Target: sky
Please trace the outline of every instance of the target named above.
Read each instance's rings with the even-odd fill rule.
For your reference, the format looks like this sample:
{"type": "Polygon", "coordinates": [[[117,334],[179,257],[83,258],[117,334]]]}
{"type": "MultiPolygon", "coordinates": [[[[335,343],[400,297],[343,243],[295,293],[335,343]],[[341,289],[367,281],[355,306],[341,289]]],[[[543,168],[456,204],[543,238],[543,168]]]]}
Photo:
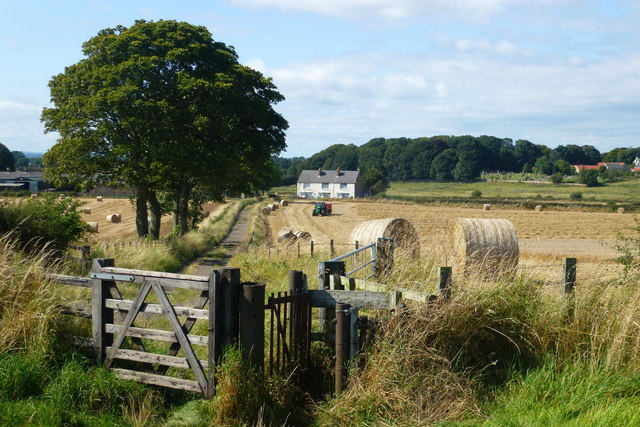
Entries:
{"type": "Polygon", "coordinates": [[[373,138],[415,137],[439,135],[490,135],[502,138],[525,139],[552,147],[569,144],[592,145],[604,153],[615,147],[640,147],[640,3],[636,0],[194,0],[183,1],[93,0],[80,1],[44,0],[0,0],[0,142],[13,151],[44,152],[56,143],[56,133],[45,134],[40,118],[42,108],[50,106],[48,81],[82,58],[81,45],[101,30],[119,25],[130,26],[138,19],[151,20],[171,19],[208,27],[215,40],[235,47],[241,63],[270,76],[286,100],[274,106],[288,121],[286,157],[309,156],[333,144],[363,144],[373,138]]]}

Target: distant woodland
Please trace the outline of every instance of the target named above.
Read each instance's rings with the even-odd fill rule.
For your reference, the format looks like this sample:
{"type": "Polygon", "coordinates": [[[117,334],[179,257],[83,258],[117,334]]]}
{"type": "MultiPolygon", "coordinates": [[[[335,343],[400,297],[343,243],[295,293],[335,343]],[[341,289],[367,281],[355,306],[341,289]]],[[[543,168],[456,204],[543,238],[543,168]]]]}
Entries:
{"type": "Polygon", "coordinates": [[[389,181],[426,180],[451,181],[471,181],[479,177],[482,171],[525,172],[572,174],[572,164],[595,164],[599,162],[624,162],[630,164],[640,155],[640,148],[616,148],[606,153],[602,153],[592,145],[561,145],[553,149],[525,140],[515,140],[490,136],[478,136],[439,136],[415,138],[375,138],[360,146],[335,144],[307,158],[273,158],[281,176],[275,177],[285,186],[296,182],[301,169],[334,169],[339,167],[344,170],[360,169],[366,175],[382,175],[389,181]]]}

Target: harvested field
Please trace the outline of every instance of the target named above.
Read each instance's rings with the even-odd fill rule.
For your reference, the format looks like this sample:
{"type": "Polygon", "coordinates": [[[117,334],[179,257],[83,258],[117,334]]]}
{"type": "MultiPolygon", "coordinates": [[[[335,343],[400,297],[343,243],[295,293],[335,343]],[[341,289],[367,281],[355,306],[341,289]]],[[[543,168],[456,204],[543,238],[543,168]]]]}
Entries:
{"type": "Polygon", "coordinates": [[[349,243],[349,236],[354,227],[367,220],[400,216],[410,221],[418,231],[423,257],[438,250],[446,244],[446,231],[449,220],[464,217],[468,218],[507,219],[514,224],[519,239],[522,264],[561,259],[567,256],[576,256],[579,260],[592,261],[611,259],[617,255],[611,247],[619,233],[634,225],[634,216],[614,213],[514,210],[502,210],[498,208],[488,211],[475,208],[439,207],[411,204],[352,201],[333,201],[333,215],[324,217],[311,215],[313,204],[306,201],[295,201],[265,218],[273,236],[283,227],[308,231],[313,237],[314,242],[325,243],[332,239],[338,244],[349,243]]]}
{"type": "MultiPolygon", "coordinates": [[[[131,238],[136,236],[135,215],[135,207],[129,199],[113,199],[105,198],[101,201],[97,201],[96,198],[83,198],[79,201],[83,204],[81,208],[81,215],[82,219],[87,222],[95,222],[99,224],[99,233],[93,234],[92,238],[100,241],[125,238],[131,238]],[[121,213],[121,222],[117,223],[112,223],[105,220],[106,216],[115,212],[121,213]],[[82,213],[82,208],[89,208],[91,213],[88,214],[82,213]]],[[[172,215],[165,215],[162,220],[161,235],[165,236],[169,234],[173,225],[173,220],[172,215]]],[[[215,203],[210,203],[205,206],[205,212],[211,212],[223,205],[215,203]]]]}

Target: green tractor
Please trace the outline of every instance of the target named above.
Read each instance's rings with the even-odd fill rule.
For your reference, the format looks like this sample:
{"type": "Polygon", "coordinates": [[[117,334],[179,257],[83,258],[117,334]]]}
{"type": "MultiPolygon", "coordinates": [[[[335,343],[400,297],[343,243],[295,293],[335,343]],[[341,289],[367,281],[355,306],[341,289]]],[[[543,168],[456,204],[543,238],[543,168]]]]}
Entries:
{"type": "Polygon", "coordinates": [[[332,205],[324,202],[315,202],[315,205],[312,214],[314,216],[322,216],[331,215],[332,211],[332,205]]]}

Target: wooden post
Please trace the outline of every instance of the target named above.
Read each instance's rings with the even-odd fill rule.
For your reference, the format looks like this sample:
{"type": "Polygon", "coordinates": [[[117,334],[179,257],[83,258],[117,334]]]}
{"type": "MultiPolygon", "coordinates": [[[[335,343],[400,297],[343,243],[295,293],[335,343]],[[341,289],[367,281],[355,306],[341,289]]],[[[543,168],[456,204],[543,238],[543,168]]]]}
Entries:
{"type": "Polygon", "coordinates": [[[310,242],[310,256],[313,257],[314,253],[314,242],[312,239],[310,242]]]}
{"type": "MultiPolygon", "coordinates": [[[[295,348],[292,349],[292,354],[297,355],[300,361],[302,361],[302,357],[305,352],[305,348],[303,348],[303,344],[307,342],[306,337],[306,327],[305,310],[303,304],[293,301],[291,305],[290,322],[290,329],[293,339],[292,344],[295,348]]],[[[294,270],[290,270],[288,274],[289,288],[289,295],[300,295],[305,293],[304,273],[302,271],[294,270]]]]}
{"type": "Polygon", "coordinates": [[[223,328],[221,340],[223,347],[232,345],[238,342],[239,334],[239,304],[241,288],[240,279],[240,270],[236,268],[224,268],[220,270],[222,290],[222,314],[223,318],[222,323],[223,328]]]}
{"type": "Polygon", "coordinates": [[[216,385],[215,378],[215,366],[220,362],[222,355],[222,333],[223,329],[222,302],[222,294],[221,275],[219,270],[213,270],[209,277],[208,291],[209,303],[208,332],[208,370],[207,377],[208,381],[207,398],[213,397],[216,385]]]}
{"type": "MultiPolygon", "coordinates": [[[[319,263],[319,280],[318,289],[330,289],[330,275],[345,275],[346,272],[345,267],[345,263],[342,261],[327,261],[319,263]]],[[[318,310],[319,314],[319,331],[325,333],[329,331],[329,323],[333,320],[334,316],[331,309],[321,308],[318,310]]]]}
{"type": "Polygon", "coordinates": [[[82,255],[82,259],[85,263],[85,267],[91,264],[91,246],[85,245],[86,246],[82,246],[81,251],[82,255]]]}
{"type": "MultiPolygon", "coordinates": [[[[110,287],[115,286],[115,282],[101,279],[93,279],[92,284],[92,334],[97,365],[101,365],[104,361],[106,354],[106,348],[112,344],[113,340],[113,334],[106,334],[104,325],[108,323],[113,324],[114,319],[113,310],[105,307],[105,300],[111,297],[110,287]]],[[[100,273],[103,267],[114,267],[114,259],[96,259],[93,263],[91,272],[100,273]]]]}
{"type": "Polygon", "coordinates": [[[576,276],[576,272],[577,258],[568,258],[564,257],[563,286],[564,294],[568,296],[573,294],[575,289],[576,276]]]}
{"type": "Polygon", "coordinates": [[[382,238],[378,238],[376,248],[376,261],[375,266],[376,276],[378,276],[389,273],[393,268],[394,261],[393,258],[393,253],[394,249],[393,244],[393,239],[382,238]]]}
{"type": "Polygon", "coordinates": [[[350,345],[349,360],[352,361],[357,354],[359,347],[359,324],[358,307],[352,307],[350,314],[350,345]]]}
{"type": "Polygon", "coordinates": [[[264,347],[265,343],[264,334],[265,306],[265,284],[261,283],[244,283],[242,287],[243,292],[240,301],[240,343],[242,348],[244,360],[260,370],[264,370],[264,347]]]}
{"type": "MultiPolygon", "coordinates": [[[[358,250],[359,248],[359,241],[356,240],[354,244],[354,250],[358,250]]],[[[356,265],[358,263],[359,257],[359,253],[356,253],[354,257],[356,265]]]]}
{"type": "Polygon", "coordinates": [[[301,256],[301,247],[300,242],[297,242],[297,257],[300,258],[301,256]]]}
{"type": "Polygon", "coordinates": [[[335,254],[334,245],[334,241],[332,238],[330,241],[330,258],[334,258],[334,252],[335,254]]]}
{"type": "Polygon", "coordinates": [[[440,297],[447,299],[451,298],[451,289],[452,267],[438,267],[438,280],[439,278],[438,290],[440,297]]]}
{"type": "Polygon", "coordinates": [[[335,307],[336,319],[336,336],[335,349],[336,353],[335,372],[335,394],[338,395],[342,393],[346,387],[347,375],[348,373],[347,368],[350,352],[350,331],[351,327],[350,320],[350,312],[351,306],[348,304],[342,304],[338,303],[335,307]]]}

